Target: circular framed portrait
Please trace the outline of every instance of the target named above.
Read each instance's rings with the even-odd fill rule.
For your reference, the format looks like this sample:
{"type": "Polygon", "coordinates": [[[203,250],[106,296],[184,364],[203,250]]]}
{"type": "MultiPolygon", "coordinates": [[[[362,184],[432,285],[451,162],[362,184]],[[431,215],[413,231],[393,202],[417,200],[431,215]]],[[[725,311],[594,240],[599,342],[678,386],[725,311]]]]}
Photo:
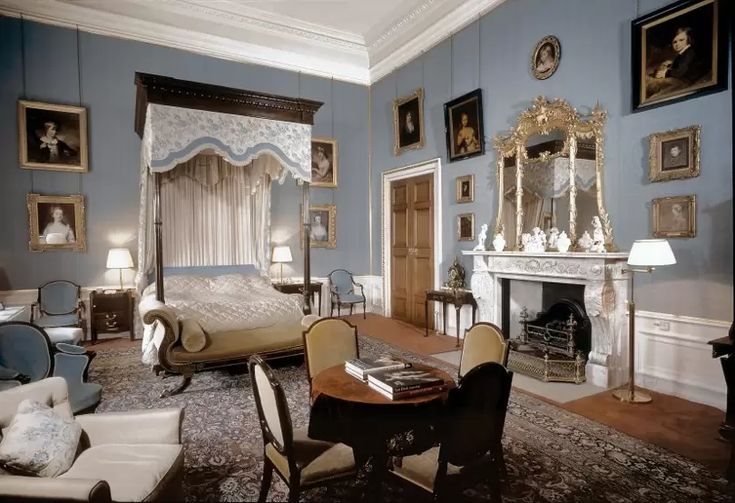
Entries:
{"type": "Polygon", "coordinates": [[[530,65],[532,74],[536,79],[543,80],[548,78],[554,74],[559,64],[561,57],[561,48],[558,38],[550,35],[545,37],[539,41],[536,45],[532,55],[530,65]]]}

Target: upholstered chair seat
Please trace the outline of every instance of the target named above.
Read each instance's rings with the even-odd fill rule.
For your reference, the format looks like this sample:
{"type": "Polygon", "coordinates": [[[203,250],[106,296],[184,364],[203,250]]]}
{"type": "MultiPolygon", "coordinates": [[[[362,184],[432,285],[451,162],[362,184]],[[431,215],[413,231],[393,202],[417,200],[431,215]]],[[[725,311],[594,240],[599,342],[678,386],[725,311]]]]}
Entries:
{"type": "Polygon", "coordinates": [[[34,324],[43,327],[61,327],[76,326],[79,322],[79,315],[75,313],[76,314],[54,315],[41,315],[33,320],[34,324]]]}
{"type": "Polygon", "coordinates": [[[488,362],[494,362],[505,366],[507,362],[508,352],[509,347],[500,328],[493,324],[485,322],[478,322],[471,327],[466,333],[464,338],[458,374],[460,378],[478,365],[488,362]]]}
{"type": "MultiPolygon", "coordinates": [[[[418,455],[403,457],[400,462],[392,469],[393,473],[406,480],[407,480],[429,492],[433,492],[437,472],[439,453],[439,447],[435,447],[418,455]]],[[[460,473],[460,467],[448,463],[447,468],[447,475],[456,475],[460,473]]]]}

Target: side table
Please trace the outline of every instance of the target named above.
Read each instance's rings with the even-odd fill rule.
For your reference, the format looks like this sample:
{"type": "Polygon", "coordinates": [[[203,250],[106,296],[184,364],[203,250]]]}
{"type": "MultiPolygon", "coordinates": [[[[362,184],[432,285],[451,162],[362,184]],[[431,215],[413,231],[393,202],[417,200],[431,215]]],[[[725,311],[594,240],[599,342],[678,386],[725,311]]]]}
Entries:
{"type": "MultiPolygon", "coordinates": [[[[280,292],[287,294],[303,294],[303,283],[272,283],[273,287],[280,292]]],[[[317,303],[319,316],[321,316],[321,301],[322,283],[314,281],[310,283],[309,290],[310,297],[313,299],[315,294],[317,295],[318,299],[317,303]]]]}
{"type": "Polygon", "coordinates": [[[467,290],[460,290],[443,289],[439,290],[430,290],[426,292],[425,308],[426,326],[425,337],[429,336],[429,301],[442,302],[443,326],[443,333],[447,336],[447,317],[446,308],[448,304],[454,305],[456,312],[456,324],[457,336],[456,347],[460,347],[460,315],[461,307],[468,304],[472,306],[472,325],[476,320],[477,304],[471,291],[467,290]]]}
{"type": "Polygon", "coordinates": [[[731,455],[726,474],[727,479],[731,484],[735,483],[735,340],[728,336],[722,338],[709,341],[708,344],[712,345],[712,352],[713,358],[720,358],[727,389],[726,411],[724,421],[719,428],[719,434],[731,444],[731,455]]]}
{"type": "Polygon", "coordinates": [[[132,290],[118,290],[111,292],[106,292],[95,290],[90,293],[91,340],[96,342],[98,333],[116,333],[128,331],[131,341],[135,339],[134,328],[134,321],[133,310],[134,306],[132,290]]]}

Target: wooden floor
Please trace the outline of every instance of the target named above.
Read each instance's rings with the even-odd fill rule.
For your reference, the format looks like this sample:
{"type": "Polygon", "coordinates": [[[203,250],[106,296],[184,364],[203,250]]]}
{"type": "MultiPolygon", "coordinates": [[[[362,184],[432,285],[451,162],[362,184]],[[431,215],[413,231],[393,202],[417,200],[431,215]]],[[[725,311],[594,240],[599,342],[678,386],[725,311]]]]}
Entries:
{"type": "MultiPolygon", "coordinates": [[[[653,403],[641,405],[624,404],[613,398],[610,391],[562,404],[555,404],[559,407],[606,425],[631,436],[664,448],[699,462],[723,475],[729,458],[730,446],[718,439],[717,429],[724,416],[723,412],[715,408],[660,393],[650,392],[653,397],[653,403]]],[[[357,325],[360,332],[421,355],[427,355],[454,350],[456,338],[432,333],[429,337],[424,337],[424,330],[399,321],[368,313],[365,321],[360,314],[346,317],[351,322],[357,325]]],[[[108,348],[124,348],[140,344],[140,340],[131,343],[127,338],[117,338],[99,342],[90,348],[97,350],[108,348]]]]}

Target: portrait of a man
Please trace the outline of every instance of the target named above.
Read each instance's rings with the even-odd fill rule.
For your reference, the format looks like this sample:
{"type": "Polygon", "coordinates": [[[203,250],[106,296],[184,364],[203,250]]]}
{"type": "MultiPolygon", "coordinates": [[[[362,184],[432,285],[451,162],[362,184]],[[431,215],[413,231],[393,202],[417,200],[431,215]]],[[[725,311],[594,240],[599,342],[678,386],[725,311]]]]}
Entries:
{"type": "Polygon", "coordinates": [[[309,238],[311,248],[336,248],[336,206],[331,203],[326,205],[311,205],[309,211],[309,221],[310,225],[309,238]]]}
{"type": "Polygon", "coordinates": [[[450,162],[484,154],[484,138],[482,108],[482,96],[481,89],[477,89],[445,104],[445,126],[447,130],[447,144],[448,158],[450,162]]]}
{"type": "Polygon", "coordinates": [[[396,156],[406,150],[421,148],[424,144],[423,121],[423,90],[419,89],[408,97],[401,98],[394,101],[394,118],[395,140],[394,151],[396,156]]]}
{"type": "Polygon", "coordinates": [[[696,203],[695,196],[678,196],[654,199],[652,204],[653,212],[653,220],[654,236],[659,237],[694,237],[696,233],[695,219],[696,215],[696,203]]]}
{"type": "Polygon", "coordinates": [[[456,178],[456,203],[466,203],[474,201],[474,175],[465,175],[456,178]]]}
{"type": "Polygon", "coordinates": [[[87,171],[86,114],[85,108],[79,107],[48,104],[35,102],[19,101],[20,146],[20,161],[23,168],[68,171],[87,171]]]}
{"type": "Polygon", "coordinates": [[[543,80],[549,78],[556,70],[559,64],[561,53],[561,47],[558,38],[554,36],[546,36],[537,43],[531,58],[531,72],[536,79],[543,80]]]}
{"type": "Polygon", "coordinates": [[[719,67],[726,64],[720,51],[722,33],[719,19],[719,0],[692,0],[685,4],[665,8],[633,21],[634,71],[634,84],[637,90],[634,95],[634,108],[690,96],[714,87],[724,85],[719,67]]]}
{"type": "Polygon", "coordinates": [[[687,127],[649,135],[649,181],[656,182],[697,177],[700,172],[700,126],[694,125],[687,127]]]}
{"type": "Polygon", "coordinates": [[[47,196],[36,194],[28,194],[27,200],[29,219],[29,247],[31,251],[59,250],[85,251],[86,243],[84,220],[84,201],[82,195],[60,196],[47,196]]]}
{"type": "Polygon", "coordinates": [[[679,169],[688,165],[688,150],[689,152],[688,137],[662,142],[661,146],[662,152],[662,165],[661,167],[663,171],[679,169]]]}
{"type": "Polygon", "coordinates": [[[326,138],[313,138],[311,143],[312,147],[311,152],[311,185],[317,187],[337,188],[338,159],[338,151],[336,139],[326,138]]]}
{"type": "Polygon", "coordinates": [[[458,240],[463,241],[474,241],[474,213],[467,213],[458,215],[458,240]]]}

